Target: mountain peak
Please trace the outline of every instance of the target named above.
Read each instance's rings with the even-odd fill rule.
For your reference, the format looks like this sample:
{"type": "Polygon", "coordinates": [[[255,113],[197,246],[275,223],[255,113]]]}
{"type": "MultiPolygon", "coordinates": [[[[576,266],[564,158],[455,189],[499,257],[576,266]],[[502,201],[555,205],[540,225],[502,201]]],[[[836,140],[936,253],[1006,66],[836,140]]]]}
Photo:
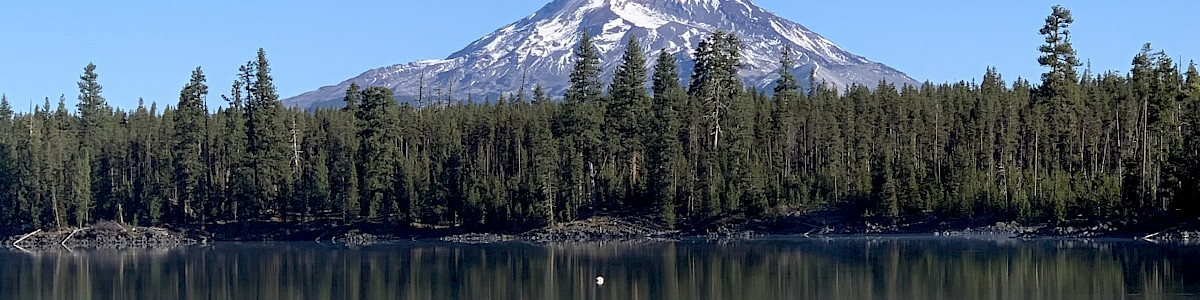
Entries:
{"type": "Polygon", "coordinates": [[[724,3],[739,3],[748,2],[750,1],[736,0],[566,0],[564,1],[591,3],[599,3],[613,5],[635,4],[650,5],[677,5],[688,6],[711,7],[717,7],[724,3]]]}
{"type": "Polygon", "coordinates": [[[739,3],[748,2],[750,1],[736,0],[559,0],[554,3],[568,3],[590,5],[601,5],[605,4],[610,5],[617,5],[633,3],[647,5],[664,5],[668,4],[673,5],[696,6],[716,7],[723,3],[739,3]]]}
{"type": "Polygon", "coordinates": [[[441,60],[427,60],[370,70],[357,77],[285,100],[286,105],[305,107],[339,105],[345,90],[352,82],[364,86],[382,86],[395,90],[399,99],[418,99],[418,91],[445,90],[449,97],[457,99],[508,94],[540,84],[553,96],[560,96],[565,89],[580,31],[591,33],[600,55],[606,79],[617,66],[627,38],[635,36],[640,39],[648,57],[657,57],[657,52],[664,49],[682,61],[680,73],[685,78],[690,74],[691,54],[701,39],[719,30],[732,33],[740,37],[744,45],[742,61],[748,66],[739,73],[749,87],[769,88],[778,77],[779,57],[784,44],[792,46],[796,69],[791,70],[804,80],[814,79],[841,88],[855,83],[873,87],[882,80],[898,85],[918,83],[901,72],[851,53],[799,24],[778,16],[745,0],[558,0],[548,4],[530,16],[503,27],[441,60]]]}

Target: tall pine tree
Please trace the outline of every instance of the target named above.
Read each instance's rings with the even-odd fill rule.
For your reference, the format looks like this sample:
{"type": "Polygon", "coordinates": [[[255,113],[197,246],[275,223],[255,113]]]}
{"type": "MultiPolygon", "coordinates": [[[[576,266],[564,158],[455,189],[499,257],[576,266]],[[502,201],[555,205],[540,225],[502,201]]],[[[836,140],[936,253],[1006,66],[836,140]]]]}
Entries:
{"type": "Polygon", "coordinates": [[[619,200],[615,202],[641,207],[648,204],[641,200],[641,194],[644,187],[646,168],[644,138],[650,104],[646,83],[647,79],[646,64],[642,48],[636,36],[630,35],[621,63],[614,72],[613,79],[609,89],[610,99],[606,108],[606,118],[603,126],[607,132],[608,152],[616,158],[613,162],[617,171],[617,180],[613,195],[619,200]]]}
{"type": "Polygon", "coordinates": [[[687,172],[687,165],[680,140],[680,136],[685,134],[680,120],[679,111],[685,109],[686,95],[679,81],[676,58],[663,49],[658,56],[656,65],[654,69],[652,89],[653,93],[653,100],[651,105],[646,138],[648,175],[647,184],[647,196],[658,201],[660,217],[669,226],[673,226],[677,220],[676,209],[677,199],[681,193],[680,182],[690,176],[687,172]]]}
{"type": "Polygon", "coordinates": [[[287,195],[287,183],[291,182],[289,146],[286,129],[284,125],[284,111],[280,102],[270,73],[271,69],[264,50],[259,48],[256,61],[249,64],[253,76],[243,83],[247,85],[246,116],[246,123],[249,163],[253,170],[253,186],[250,196],[255,198],[255,202],[263,204],[263,209],[271,210],[278,216],[282,216],[283,204],[287,195]]]}
{"type": "Polygon", "coordinates": [[[602,140],[600,127],[603,123],[604,107],[601,102],[602,90],[599,55],[589,33],[583,31],[581,35],[579,44],[575,52],[576,60],[570,75],[570,84],[566,91],[563,106],[563,113],[558,126],[564,141],[561,146],[563,150],[561,157],[569,162],[563,165],[564,188],[569,189],[567,204],[568,219],[579,215],[579,210],[586,204],[590,203],[596,195],[595,186],[595,177],[600,158],[604,157],[600,151],[602,140]]]}
{"type": "Polygon", "coordinates": [[[84,74],[80,76],[78,103],[80,125],[78,137],[79,145],[77,156],[75,173],[76,191],[73,209],[77,226],[92,221],[92,211],[96,208],[98,200],[105,200],[108,191],[103,189],[107,175],[105,171],[104,157],[105,139],[108,133],[112,110],[102,95],[102,87],[98,82],[98,76],[95,70],[97,66],[90,62],[84,69],[84,74]]]}
{"type": "MultiPolygon", "coordinates": [[[[1053,149],[1051,156],[1056,163],[1047,165],[1050,177],[1063,178],[1061,172],[1071,173],[1080,171],[1082,167],[1083,151],[1080,124],[1081,99],[1079,93],[1079,80],[1076,68],[1081,65],[1071,42],[1069,26],[1074,22],[1070,9],[1057,5],[1052,8],[1052,13],[1046,19],[1040,33],[1045,36],[1045,43],[1038,50],[1044,54],[1037,59],[1041,65],[1049,69],[1042,77],[1041,97],[1047,112],[1047,124],[1051,125],[1053,132],[1049,132],[1047,149],[1053,149]]],[[[1054,193],[1047,200],[1055,216],[1060,217],[1065,213],[1065,203],[1075,199],[1063,199],[1068,196],[1056,192],[1069,189],[1057,181],[1051,181],[1049,189],[1054,193]]]]}
{"type": "Polygon", "coordinates": [[[202,70],[198,66],[192,73],[189,83],[182,89],[176,110],[174,123],[175,127],[175,133],[173,140],[174,175],[173,180],[176,186],[175,193],[180,216],[188,220],[197,218],[199,201],[204,199],[202,192],[206,189],[202,180],[205,170],[205,165],[201,155],[204,150],[208,113],[205,109],[204,103],[208,90],[202,70]]]}
{"type": "Polygon", "coordinates": [[[399,187],[395,184],[398,178],[398,166],[400,162],[400,133],[397,104],[391,91],[382,87],[371,87],[361,92],[362,103],[358,112],[358,117],[362,125],[359,132],[360,145],[359,158],[359,170],[362,177],[361,182],[363,187],[360,192],[363,214],[371,217],[382,215],[391,219],[392,215],[400,213],[397,192],[399,187]]]}

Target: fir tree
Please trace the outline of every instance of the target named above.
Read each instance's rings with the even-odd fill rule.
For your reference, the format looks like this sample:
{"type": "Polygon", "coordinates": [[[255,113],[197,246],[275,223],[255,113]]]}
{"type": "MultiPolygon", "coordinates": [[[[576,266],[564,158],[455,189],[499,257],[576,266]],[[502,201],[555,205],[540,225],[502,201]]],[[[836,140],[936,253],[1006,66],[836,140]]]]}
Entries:
{"type": "Polygon", "coordinates": [[[775,83],[770,115],[770,127],[767,136],[768,157],[771,175],[769,193],[772,203],[777,204],[788,198],[790,193],[787,189],[794,180],[794,173],[791,167],[792,157],[791,157],[796,141],[794,124],[798,117],[792,114],[797,111],[791,107],[800,103],[800,86],[793,73],[794,65],[790,45],[785,45],[781,53],[780,64],[780,77],[775,83]]]}
{"type": "Polygon", "coordinates": [[[108,120],[111,115],[111,109],[102,95],[102,86],[97,82],[98,76],[95,72],[96,65],[89,63],[84,69],[84,74],[80,76],[78,84],[80,93],[78,97],[79,102],[77,106],[82,125],[80,132],[81,150],[87,153],[88,157],[98,155],[103,143],[102,137],[105,133],[108,120]]]}
{"type": "Polygon", "coordinates": [[[257,202],[265,205],[264,209],[270,209],[281,215],[286,194],[287,183],[291,182],[289,146],[286,129],[284,125],[284,111],[276,93],[268,62],[262,49],[259,49],[256,61],[252,62],[247,69],[252,70],[253,77],[243,83],[247,85],[246,118],[247,153],[249,158],[249,165],[253,167],[253,189],[250,194],[257,202]]]}
{"type": "Polygon", "coordinates": [[[576,50],[576,60],[570,76],[570,84],[566,91],[563,106],[563,114],[559,122],[560,131],[565,138],[561,157],[571,159],[572,163],[564,164],[564,186],[570,189],[568,204],[568,211],[575,212],[585,204],[592,201],[597,195],[595,188],[595,178],[597,165],[603,155],[600,151],[602,139],[600,127],[604,117],[604,105],[600,103],[602,88],[600,77],[600,67],[599,56],[590,36],[586,31],[581,33],[580,42],[576,50]]]}
{"type": "MultiPolygon", "coordinates": [[[[738,121],[747,111],[735,111],[737,114],[729,115],[731,107],[741,108],[738,102],[743,100],[743,87],[736,73],[742,66],[740,59],[741,44],[738,37],[719,31],[701,41],[693,55],[696,64],[688,91],[694,116],[696,130],[702,128],[703,132],[694,132],[693,136],[703,136],[703,142],[697,145],[696,182],[697,197],[706,201],[707,213],[712,214],[719,213],[732,197],[741,196],[720,195],[727,178],[722,169],[731,166],[723,161],[729,153],[729,146],[721,143],[722,137],[729,129],[738,129],[737,134],[745,133],[739,127],[731,126],[730,121],[738,121]]],[[[742,180],[737,175],[728,178],[742,180]]],[[[739,146],[737,150],[747,150],[739,146]]]]}
{"type": "Polygon", "coordinates": [[[1183,99],[1180,105],[1183,111],[1182,118],[1183,151],[1178,154],[1181,164],[1179,177],[1182,189],[1176,196],[1178,200],[1174,202],[1174,206],[1187,210],[1193,213],[1200,212],[1200,189],[1200,74],[1197,70],[1195,62],[1191,62],[1188,67],[1182,91],[1183,99]]]}
{"type": "Polygon", "coordinates": [[[679,78],[675,57],[663,50],[659,55],[654,69],[652,90],[654,94],[650,110],[652,112],[647,127],[647,165],[649,169],[647,183],[647,196],[658,201],[660,216],[669,226],[673,226],[677,220],[676,213],[677,198],[681,192],[678,184],[684,177],[688,177],[685,172],[686,161],[679,138],[683,131],[679,117],[679,110],[683,109],[686,96],[679,82],[679,78]]]}
{"type": "Polygon", "coordinates": [[[622,202],[636,206],[649,204],[637,199],[644,184],[644,179],[645,169],[644,128],[648,125],[646,121],[650,104],[646,86],[647,76],[645,67],[646,63],[641,46],[635,36],[630,36],[621,63],[614,72],[614,77],[609,89],[611,100],[607,102],[605,125],[609,153],[615,156],[618,181],[614,195],[622,202]]]}
{"type": "Polygon", "coordinates": [[[112,111],[101,94],[102,87],[97,80],[98,76],[95,72],[96,66],[90,62],[84,69],[84,74],[80,76],[79,86],[78,106],[80,127],[78,131],[79,150],[76,156],[74,174],[74,209],[76,220],[76,224],[81,225],[92,221],[92,210],[96,208],[98,201],[107,200],[107,192],[105,188],[106,167],[103,163],[106,158],[104,151],[105,146],[104,139],[108,132],[112,111]]]}
{"type": "Polygon", "coordinates": [[[219,164],[223,170],[218,177],[222,183],[223,209],[227,218],[234,220],[241,220],[256,214],[258,207],[262,205],[253,197],[254,185],[254,169],[248,153],[248,119],[247,102],[243,95],[249,95],[245,89],[250,78],[250,71],[246,66],[242,66],[238,78],[233,82],[229,96],[223,96],[228,106],[222,113],[223,124],[222,129],[221,157],[219,164]]]}
{"type": "Polygon", "coordinates": [[[182,89],[176,110],[174,123],[175,127],[173,141],[174,175],[173,180],[176,185],[176,193],[180,211],[185,219],[194,219],[198,217],[196,209],[199,204],[204,187],[201,180],[205,171],[201,155],[203,151],[208,113],[205,109],[204,103],[208,90],[202,70],[198,66],[192,73],[190,82],[182,89]]]}
{"type": "Polygon", "coordinates": [[[19,182],[19,169],[18,162],[13,155],[15,154],[12,140],[16,134],[13,130],[13,112],[6,95],[0,94],[0,224],[8,223],[5,221],[15,221],[19,206],[18,198],[19,182]]]}
{"type": "Polygon", "coordinates": [[[358,117],[363,126],[359,132],[360,145],[359,160],[359,170],[362,177],[361,182],[363,186],[361,191],[363,215],[373,217],[381,214],[388,217],[398,211],[396,194],[397,168],[400,154],[399,150],[400,134],[396,103],[391,91],[381,87],[370,87],[362,92],[362,102],[358,117]]]}
{"type": "Polygon", "coordinates": [[[357,136],[360,129],[357,114],[360,108],[362,94],[357,85],[352,83],[346,92],[344,99],[347,106],[333,115],[337,117],[330,121],[327,139],[330,143],[329,162],[331,193],[340,210],[343,222],[347,222],[357,215],[360,209],[359,204],[359,175],[357,163],[359,146],[359,140],[357,136]]]}
{"type": "Polygon", "coordinates": [[[1060,164],[1054,167],[1070,172],[1079,170],[1081,164],[1082,154],[1079,147],[1082,143],[1078,135],[1080,111],[1079,80],[1076,68],[1081,65],[1071,42],[1069,26],[1074,22],[1070,9],[1060,6],[1053,6],[1051,15],[1047,17],[1045,26],[1039,32],[1045,36],[1045,43],[1038,50],[1044,54],[1037,61],[1050,70],[1042,75],[1042,94],[1048,107],[1049,122],[1056,130],[1054,137],[1055,156],[1059,158],[1060,164]]]}

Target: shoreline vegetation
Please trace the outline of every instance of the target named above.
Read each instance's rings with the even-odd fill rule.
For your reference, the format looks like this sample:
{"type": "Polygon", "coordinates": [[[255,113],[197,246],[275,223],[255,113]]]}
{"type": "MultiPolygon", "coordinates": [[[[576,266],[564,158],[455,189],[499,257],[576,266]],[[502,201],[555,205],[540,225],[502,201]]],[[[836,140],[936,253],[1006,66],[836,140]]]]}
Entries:
{"type": "Polygon", "coordinates": [[[685,85],[676,56],[662,50],[652,68],[633,35],[610,82],[603,82],[597,50],[587,32],[581,34],[568,88],[561,101],[554,101],[536,84],[495,99],[459,98],[441,87],[423,87],[416,104],[398,103],[389,88],[350,86],[342,108],[288,109],[279,101],[264,50],[241,68],[221,108],[207,107],[209,91],[203,71],[196,67],[174,106],[140,105],[130,112],[110,107],[102,95],[95,64],[85,66],[74,111],[63,95],[54,109],[49,99],[28,113],[14,113],[6,97],[0,95],[0,226],[19,246],[152,247],[234,240],[339,240],[357,244],[400,239],[441,239],[466,242],[632,240],[711,236],[878,234],[1008,234],[1027,237],[1104,237],[1183,240],[1195,237],[1200,207],[1200,72],[1145,44],[1127,72],[1085,70],[1070,42],[1072,14],[1056,5],[1039,32],[1046,38],[1037,62],[1047,70],[1039,83],[1020,78],[1007,84],[997,69],[988,68],[981,81],[897,86],[891,84],[832,86],[820,82],[815,74],[794,74],[791,49],[783,47],[778,80],[769,91],[746,87],[737,76],[743,65],[739,38],[719,31],[702,40],[692,57],[695,65],[685,85]]]}

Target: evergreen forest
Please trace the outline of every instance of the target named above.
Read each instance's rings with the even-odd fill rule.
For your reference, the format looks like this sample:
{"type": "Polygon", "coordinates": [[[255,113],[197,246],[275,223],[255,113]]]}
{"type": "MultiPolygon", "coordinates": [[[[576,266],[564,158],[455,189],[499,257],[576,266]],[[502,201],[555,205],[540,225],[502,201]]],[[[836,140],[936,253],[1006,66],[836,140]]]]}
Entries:
{"type": "Polygon", "coordinates": [[[1129,70],[1097,72],[1083,66],[1070,42],[1070,10],[1056,5],[1039,32],[1046,38],[1037,61],[1046,71],[1039,79],[1005,79],[996,68],[986,69],[980,81],[897,86],[883,81],[876,86],[808,84],[813,74],[794,74],[792,52],[784,47],[779,78],[770,90],[749,89],[739,78],[741,47],[738,36],[717,32],[704,39],[692,54],[696,66],[691,74],[680,74],[680,63],[670,52],[646,58],[636,37],[630,38],[611,82],[602,82],[599,56],[587,32],[582,33],[565,95],[548,95],[538,84],[494,99],[458,98],[443,94],[421,95],[418,104],[400,103],[388,88],[352,85],[345,93],[345,107],[303,110],[282,105],[264,51],[237,70],[238,77],[225,92],[210,90],[203,69],[195,69],[173,105],[143,104],[126,111],[106,104],[97,65],[88,64],[78,80],[77,105],[69,106],[65,95],[34,106],[27,112],[15,112],[5,96],[0,103],[0,225],[26,230],[84,225],[104,219],[139,225],[224,223],[246,221],[302,222],[314,220],[363,221],[491,229],[532,228],[604,214],[651,216],[669,226],[684,226],[710,217],[738,213],[757,216],[838,208],[881,219],[946,215],[1034,222],[1077,216],[1115,217],[1152,209],[1200,213],[1200,76],[1194,63],[1183,63],[1146,43],[1132,60],[1129,70]],[[224,101],[220,108],[205,105],[216,96],[224,101]]]}

